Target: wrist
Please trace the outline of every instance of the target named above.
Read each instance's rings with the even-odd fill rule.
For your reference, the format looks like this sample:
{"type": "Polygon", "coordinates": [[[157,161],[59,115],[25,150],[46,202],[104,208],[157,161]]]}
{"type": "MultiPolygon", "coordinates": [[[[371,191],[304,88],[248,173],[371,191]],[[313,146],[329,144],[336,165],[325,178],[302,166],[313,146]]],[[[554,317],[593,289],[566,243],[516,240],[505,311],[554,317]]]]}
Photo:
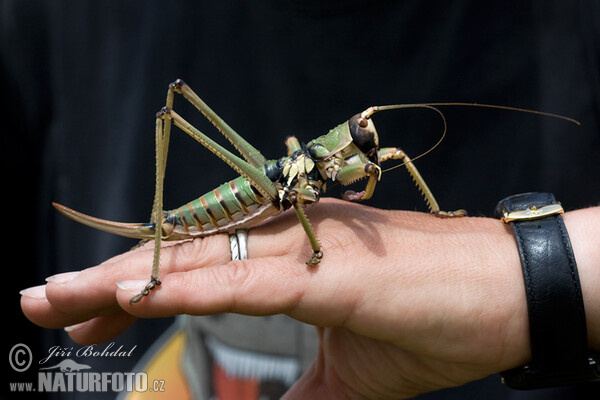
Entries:
{"type": "Polygon", "coordinates": [[[600,238],[600,207],[596,207],[564,213],[563,217],[571,242],[578,267],[586,315],[589,346],[593,349],[600,350],[600,246],[595,238],[600,238]]]}
{"type": "MultiPolygon", "coordinates": [[[[497,219],[472,217],[456,219],[443,219],[415,214],[418,218],[429,218],[427,224],[420,220],[415,221],[415,227],[410,234],[411,241],[395,244],[394,248],[421,248],[417,253],[421,262],[417,262],[401,257],[405,265],[417,265],[415,269],[403,267],[397,270],[407,272],[400,281],[418,293],[435,293],[425,305],[427,309],[418,313],[429,316],[438,315],[444,324],[439,332],[452,331],[452,339],[459,337],[468,338],[467,342],[446,344],[445,349],[460,349],[465,345],[476,358],[469,361],[483,364],[493,372],[522,365],[530,359],[529,326],[522,269],[514,237],[510,228],[497,219]],[[427,231],[419,235],[424,226],[428,226],[427,231]],[[452,324],[448,316],[453,316],[452,324]]],[[[404,216],[398,224],[405,228],[410,219],[404,216]]],[[[410,336],[424,339],[423,333],[410,336]]],[[[392,237],[402,237],[398,233],[392,237]]],[[[394,315],[397,321],[397,308],[394,315]]],[[[405,327],[406,320],[402,320],[405,327]]]]}
{"type": "MultiPolygon", "coordinates": [[[[526,289],[531,349],[531,361],[524,365],[501,372],[502,382],[514,389],[533,389],[595,381],[600,380],[600,370],[589,345],[596,339],[588,340],[590,330],[594,338],[596,328],[595,307],[585,314],[583,287],[580,282],[575,253],[564,219],[561,215],[564,211],[551,193],[531,192],[514,195],[504,198],[496,206],[495,215],[511,226],[518,246],[526,289]],[[588,329],[588,320],[593,320],[592,327],[588,329]]],[[[586,219],[580,218],[572,224],[578,227],[575,240],[579,243],[579,257],[584,259],[585,270],[590,271],[591,267],[590,247],[586,243],[590,238],[584,235],[590,229],[582,221],[590,221],[591,214],[586,219]]],[[[588,294],[595,284],[593,280],[586,285],[588,294]]]]}

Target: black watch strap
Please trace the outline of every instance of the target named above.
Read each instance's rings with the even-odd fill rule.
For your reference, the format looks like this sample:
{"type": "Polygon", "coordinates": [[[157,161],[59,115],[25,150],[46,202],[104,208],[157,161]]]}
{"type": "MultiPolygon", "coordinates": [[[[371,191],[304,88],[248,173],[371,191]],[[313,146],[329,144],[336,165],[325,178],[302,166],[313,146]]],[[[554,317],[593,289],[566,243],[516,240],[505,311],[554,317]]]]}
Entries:
{"type": "Polygon", "coordinates": [[[524,193],[506,198],[498,203],[495,211],[496,215],[512,226],[517,243],[523,269],[529,317],[532,362],[528,365],[501,373],[504,382],[507,386],[518,389],[530,389],[588,381],[600,379],[600,370],[594,359],[590,357],[587,342],[587,333],[584,306],[576,263],[568,234],[561,216],[563,209],[551,193],[524,193]]]}

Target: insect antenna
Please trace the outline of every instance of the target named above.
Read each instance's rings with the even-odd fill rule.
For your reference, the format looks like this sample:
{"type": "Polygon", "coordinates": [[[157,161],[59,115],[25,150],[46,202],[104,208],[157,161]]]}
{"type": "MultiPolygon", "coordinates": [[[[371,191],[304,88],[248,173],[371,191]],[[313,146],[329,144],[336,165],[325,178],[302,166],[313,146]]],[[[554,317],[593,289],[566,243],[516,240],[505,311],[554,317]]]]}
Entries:
{"type": "MultiPolygon", "coordinates": [[[[561,119],[578,125],[582,125],[578,120],[557,114],[533,110],[507,106],[475,103],[455,102],[441,102],[439,103],[424,103],[375,106],[370,107],[361,113],[361,117],[368,119],[376,112],[396,109],[413,108],[424,108],[431,109],[437,112],[442,119],[443,123],[443,132],[439,140],[430,148],[426,151],[415,157],[410,161],[414,161],[426,155],[432,151],[442,142],[445,137],[447,129],[446,119],[443,113],[436,107],[445,106],[461,106],[487,108],[515,111],[534,114],[549,117],[561,119]]],[[[386,172],[405,165],[408,162],[405,162],[381,171],[386,172]]]]}

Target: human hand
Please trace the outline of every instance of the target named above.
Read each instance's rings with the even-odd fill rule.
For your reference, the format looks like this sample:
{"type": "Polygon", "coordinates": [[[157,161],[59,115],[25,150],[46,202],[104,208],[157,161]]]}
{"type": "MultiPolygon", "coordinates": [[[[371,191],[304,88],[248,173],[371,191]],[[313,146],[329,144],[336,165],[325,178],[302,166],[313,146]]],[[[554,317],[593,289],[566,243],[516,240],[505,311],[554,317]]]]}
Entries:
{"type": "Polygon", "coordinates": [[[34,323],[53,328],[68,326],[70,338],[81,343],[97,343],[109,339],[128,327],[136,317],[162,317],[184,313],[196,315],[231,312],[253,315],[284,314],[319,327],[320,349],[317,360],[288,393],[290,398],[349,397],[388,398],[412,397],[420,393],[462,384],[525,363],[529,356],[527,311],[520,263],[512,232],[499,221],[485,218],[442,219],[428,214],[402,211],[386,211],[324,198],[320,205],[308,211],[325,253],[317,268],[304,265],[311,252],[308,240],[293,214],[289,212],[266,225],[250,230],[248,242],[249,260],[230,261],[229,241],[225,234],[168,245],[161,252],[161,285],[139,303],[132,305],[127,301],[147,283],[152,261],[152,245],[123,254],[78,274],[62,274],[50,279],[47,285],[26,290],[22,298],[22,310],[34,323]]]}

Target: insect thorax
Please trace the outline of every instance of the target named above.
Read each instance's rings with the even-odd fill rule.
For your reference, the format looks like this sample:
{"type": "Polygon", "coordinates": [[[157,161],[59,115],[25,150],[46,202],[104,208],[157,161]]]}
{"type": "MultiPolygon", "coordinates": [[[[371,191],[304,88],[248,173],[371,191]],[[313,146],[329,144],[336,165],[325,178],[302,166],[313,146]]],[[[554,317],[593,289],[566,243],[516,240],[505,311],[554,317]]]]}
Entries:
{"type": "Polygon", "coordinates": [[[317,160],[314,159],[305,145],[302,148],[296,151],[289,156],[284,156],[277,160],[271,160],[266,163],[264,167],[264,171],[267,176],[278,188],[280,203],[284,209],[290,208],[291,204],[287,198],[291,190],[305,189],[314,193],[318,197],[326,178],[322,176],[317,166],[317,160]]]}

